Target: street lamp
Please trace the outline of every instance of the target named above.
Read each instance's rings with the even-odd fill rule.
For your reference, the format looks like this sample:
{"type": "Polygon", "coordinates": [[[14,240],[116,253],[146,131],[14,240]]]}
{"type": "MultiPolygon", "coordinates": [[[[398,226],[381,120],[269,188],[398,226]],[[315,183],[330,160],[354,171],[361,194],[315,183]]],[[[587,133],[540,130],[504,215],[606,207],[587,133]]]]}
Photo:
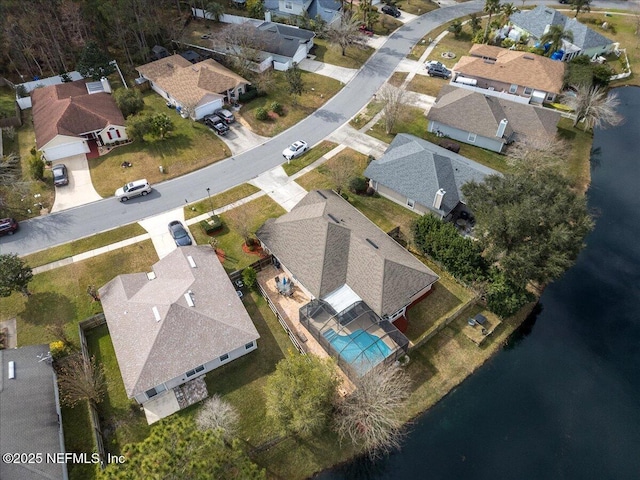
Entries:
{"type": "Polygon", "coordinates": [[[210,205],[211,211],[211,215],[214,215],[214,210],[212,201],[210,195],[210,189],[208,186],[206,189],[210,205]]]}

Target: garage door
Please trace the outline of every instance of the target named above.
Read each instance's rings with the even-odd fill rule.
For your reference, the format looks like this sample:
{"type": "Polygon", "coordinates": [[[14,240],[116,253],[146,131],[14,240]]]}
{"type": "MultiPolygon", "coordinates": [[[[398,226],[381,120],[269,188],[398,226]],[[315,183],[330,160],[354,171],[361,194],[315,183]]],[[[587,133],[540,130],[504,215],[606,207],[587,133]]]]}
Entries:
{"type": "Polygon", "coordinates": [[[75,142],[56,146],[48,148],[43,151],[44,156],[46,160],[53,161],[79,154],[88,153],[90,150],[86,141],[78,141],[80,142],[75,142]]]}

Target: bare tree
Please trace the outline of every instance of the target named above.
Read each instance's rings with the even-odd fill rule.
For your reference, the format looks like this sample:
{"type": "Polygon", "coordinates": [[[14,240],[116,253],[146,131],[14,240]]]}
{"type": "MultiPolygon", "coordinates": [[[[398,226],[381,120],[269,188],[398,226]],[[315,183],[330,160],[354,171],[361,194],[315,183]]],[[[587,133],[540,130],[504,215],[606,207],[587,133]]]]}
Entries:
{"type": "Polygon", "coordinates": [[[21,171],[20,156],[14,153],[0,157],[0,186],[8,186],[12,185],[21,179],[22,174],[21,171]]]}
{"type": "Polygon", "coordinates": [[[399,448],[406,432],[403,426],[403,413],[410,393],[411,385],[410,377],[398,366],[387,367],[383,365],[369,372],[355,381],[356,390],[337,404],[334,424],[337,432],[341,439],[350,439],[354,444],[362,446],[372,459],[388,453],[399,448]]]}
{"type": "Polygon", "coordinates": [[[58,370],[58,377],[62,402],[66,405],[72,407],[78,403],[85,400],[94,405],[99,404],[103,399],[106,389],[106,379],[102,367],[97,365],[94,356],[88,362],[79,352],[64,359],[58,370]]]}
{"type": "Polygon", "coordinates": [[[334,185],[335,191],[340,194],[350,178],[354,173],[353,167],[349,159],[344,157],[335,157],[325,164],[328,171],[328,175],[334,185]]]}
{"type": "Polygon", "coordinates": [[[567,142],[558,138],[551,140],[546,136],[528,135],[517,139],[513,144],[509,146],[506,154],[508,158],[508,163],[518,168],[529,169],[535,169],[545,167],[553,167],[565,162],[564,161],[570,153],[570,148],[567,142]]]}
{"type": "Polygon", "coordinates": [[[247,206],[242,206],[231,209],[226,214],[226,215],[232,225],[241,236],[247,245],[249,245],[252,234],[252,216],[247,206]]]}
{"type": "Polygon", "coordinates": [[[267,43],[267,37],[268,33],[247,22],[240,24],[231,24],[226,26],[212,39],[214,44],[225,52],[238,70],[242,76],[249,76],[254,68],[262,59],[262,53],[267,43]]]}
{"type": "Polygon", "coordinates": [[[575,117],[574,122],[574,128],[580,121],[584,121],[584,130],[591,128],[605,128],[609,126],[617,126],[622,122],[623,118],[616,110],[620,102],[616,93],[610,93],[598,86],[579,85],[574,87],[577,95],[564,97],[564,102],[574,110],[575,117]]]}
{"type": "Polygon", "coordinates": [[[70,347],[74,346],[66,332],[65,323],[60,317],[54,319],[53,323],[47,325],[46,328],[47,332],[54,336],[55,338],[63,343],[65,347],[70,347]]]}
{"type": "Polygon", "coordinates": [[[215,394],[205,401],[198,411],[195,420],[199,429],[204,430],[222,430],[224,437],[229,440],[237,435],[240,417],[236,409],[229,403],[222,399],[219,395],[215,394]]]}
{"type": "Polygon", "coordinates": [[[381,89],[381,90],[377,96],[383,105],[383,109],[382,110],[385,123],[385,130],[387,134],[390,134],[394,126],[399,119],[404,109],[404,101],[405,91],[388,84],[381,89]]]}
{"type": "Polygon", "coordinates": [[[273,73],[273,69],[267,69],[262,72],[258,73],[254,73],[251,77],[252,84],[259,92],[268,93],[272,91],[276,85],[276,80],[273,73]]]}
{"type": "Polygon", "coordinates": [[[348,47],[363,48],[366,46],[366,36],[359,30],[360,22],[355,18],[342,12],[339,20],[333,22],[327,27],[326,34],[329,42],[341,48],[342,56],[346,56],[346,50],[348,47]]]}

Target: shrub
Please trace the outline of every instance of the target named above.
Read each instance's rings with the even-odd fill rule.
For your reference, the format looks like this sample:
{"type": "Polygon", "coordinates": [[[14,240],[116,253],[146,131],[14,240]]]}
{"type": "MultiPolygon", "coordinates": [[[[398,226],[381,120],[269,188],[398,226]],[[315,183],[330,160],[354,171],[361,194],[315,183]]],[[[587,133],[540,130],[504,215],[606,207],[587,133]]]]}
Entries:
{"type": "Polygon", "coordinates": [[[243,270],[242,277],[244,284],[249,288],[251,288],[255,285],[257,277],[256,271],[251,267],[248,267],[243,270]]]}
{"type": "Polygon", "coordinates": [[[37,151],[35,146],[30,149],[30,151],[31,155],[35,157],[36,155],[37,157],[37,151]]]}
{"type": "Polygon", "coordinates": [[[141,93],[136,89],[127,89],[121,88],[114,91],[113,97],[122,113],[125,118],[138,113],[144,109],[145,104],[141,93]]]}
{"type": "Polygon", "coordinates": [[[373,196],[376,192],[374,188],[370,186],[368,186],[366,190],[366,195],[371,196],[373,196]]]}
{"type": "Polygon", "coordinates": [[[49,350],[51,354],[54,359],[58,359],[66,355],[66,347],[63,341],[54,341],[49,344],[49,350]]]}
{"type": "Polygon", "coordinates": [[[256,110],[255,117],[256,119],[260,121],[264,121],[268,119],[268,113],[266,109],[262,107],[260,107],[256,110]]]}
{"type": "Polygon", "coordinates": [[[19,98],[24,98],[29,96],[30,95],[25,86],[21,84],[16,87],[16,92],[19,98]]]}
{"type": "Polygon", "coordinates": [[[507,280],[502,272],[496,270],[491,274],[491,283],[488,288],[486,296],[488,308],[493,312],[503,318],[509,317],[517,312],[523,305],[532,300],[533,295],[522,288],[515,286],[507,280]]]}
{"type": "Polygon", "coordinates": [[[355,177],[350,180],[349,185],[349,189],[353,192],[359,194],[364,193],[367,189],[368,183],[364,177],[355,177]]]}
{"type": "Polygon", "coordinates": [[[282,105],[280,103],[276,102],[272,102],[270,106],[271,111],[272,111],[278,115],[281,116],[284,114],[284,110],[282,105]]]}
{"type": "Polygon", "coordinates": [[[501,47],[504,48],[510,48],[516,43],[511,39],[509,38],[505,38],[501,43],[501,47]]]}
{"type": "Polygon", "coordinates": [[[32,156],[29,161],[29,171],[32,178],[36,180],[43,180],[44,176],[44,162],[37,156],[32,156]]]}

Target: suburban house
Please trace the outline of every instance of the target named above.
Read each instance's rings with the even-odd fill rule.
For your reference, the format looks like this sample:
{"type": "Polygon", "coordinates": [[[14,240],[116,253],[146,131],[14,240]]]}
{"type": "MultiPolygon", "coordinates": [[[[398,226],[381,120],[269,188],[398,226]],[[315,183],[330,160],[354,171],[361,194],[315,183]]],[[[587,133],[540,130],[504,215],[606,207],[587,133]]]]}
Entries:
{"type": "MultiPolygon", "coordinates": [[[[613,51],[616,45],[613,41],[581,23],[575,18],[568,17],[554,9],[544,5],[541,5],[531,10],[522,10],[510,16],[510,23],[518,38],[522,36],[527,36],[531,45],[539,44],[541,39],[552,25],[558,25],[565,31],[571,32],[573,36],[573,41],[563,40],[563,46],[557,58],[563,61],[569,60],[579,55],[586,55],[592,58],[607,54],[613,51]]],[[[514,35],[510,32],[510,38],[514,35]]]]}
{"type": "Polygon", "coordinates": [[[461,186],[470,181],[482,182],[488,175],[499,175],[498,172],[429,142],[409,134],[398,134],[380,159],[372,161],[364,172],[365,176],[370,179],[370,185],[381,195],[420,214],[431,213],[448,220],[458,216],[461,211],[467,211],[461,186]]]}
{"type": "Polygon", "coordinates": [[[206,60],[193,64],[182,56],[177,54],[154,61],[136,68],[141,77],[148,80],[152,89],[167,100],[168,104],[174,106],[196,121],[223,107],[223,104],[235,101],[240,94],[244,93],[249,82],[225,67],[211,59],[206,60]]]}
{"type": "Polygon", "coordinates": [[[441,89],[437,98],[427,115],[429,122],[428,131],[433,133],[500,153],[504,150],[506,145],[529,138],[548,143],[554,139],[557,131],[557,124],[561,116],[559,112],[536,106],[518,103],[450,85],[446,85],[441,89]]]}
{"type": "Polygon", "coordinates": [[[334,0],[265,0],[264,4],[266,10],[277,16],[303,16],[306,12],[309,18],[314,19],[318,16],[328,23],[336,19],[341,8],[341,2],[334,0]]]}
{"type": "MultiPolygon", "coordinates": [[[[65,79],[60,75],[51,77],[43,78],[37,78],[31,81],[20,84],[16,84],[16,100],[21,110],[27,109],[32,107],[31,98],[30,93],[35,89],[58,84],[64,83],[65,79]],[[20,94],[25,95],[27,96],[21,96],[20,94]]],[[[83,79],[82,75],[76,71],[67,72],[67,77],[72,81],[80,80],[83,79]]]]}
{"type": "Polygon", "coordinates": [[[483,44],[474,44],[470,50],[469,56],[462,56],[453,68],[453,82],[457,85],[465,85],[488,91],[507,94],[513,97],[521,97],[519,101],[535,103],[552,102],[561,93],[564,80],[565,64],[561,62],[527,52],[516,51],[483,44]]]}
{"type": "Polygon", "coordinates": [[[83,79],[71,82],[63,83],[33,90],[31,94],[34,127],[37,147],[42,153],[45,160],[53,161],[97,150],[97,146],[106,146],[127,140],[124,118],[111,94],[111,89],[107,80],[90,82],[83,79]]]}
{"type": "Polygon", "coordinates": [[[408,341],[401,332],[407,329],[405,314],[409,306],[418,302],[428,295],[439,277],[339,195],[331,190],[310,191],[291,211],[278,218],[267,220],[256,233],[263,247],[275,257],[274,262],[282,271],[282,277],[297,286],[310,301],[300,308],[300,321],[319,342],[326,351],[339,359],[337,363],[346,362],[361,374],[381,362],[390,361],[407,351],[408,341]]]}
{"type": "Polygon", "coordinates": [[[55,458],[60,454],[64,455],[65,449],[56,375],[52,367],[48,345],[42,344],[10,349],[0,350],[0,365],[2,369],[0,376],[0,452],[21,454],[34,460],[30,462],[22,461],[18,462],[4,461],[0,462],[0,479],[5,480],[49,480],[53,479],[64,480],[68,479],[65,461],[47,461],[48,454],[55,458]],[[36,455],[41,455],[42,461],[36,461],[36,455]]]}
{"type": "Polygon", "coordinates": [[[184,407],[180,400],[183,394],[196,379],[204,387],[203,375],[256,349],[259,335],[214,250],[208,246],[191,246],[178,248],[155,264],[152,272],[119,275],[101,288],[99,292],[106,320],[127,395],[144,406],[150,423],[157,419],[148,413],[160,404],[173,404],[171,409],[164,408],[156,415],[161,418],[184,407]]]}
{"type": "Polygon", "coordinates": [[[306,58],[314,43],[315,33],[309,30],[283,24],[265,21],[256,26],[261,33],[264,44],[263,51],[266,56],[266,60],[261,64],[272,66],[274,70],[283,71],[288,70],[294,63],[298,63],[306,58]]]}

